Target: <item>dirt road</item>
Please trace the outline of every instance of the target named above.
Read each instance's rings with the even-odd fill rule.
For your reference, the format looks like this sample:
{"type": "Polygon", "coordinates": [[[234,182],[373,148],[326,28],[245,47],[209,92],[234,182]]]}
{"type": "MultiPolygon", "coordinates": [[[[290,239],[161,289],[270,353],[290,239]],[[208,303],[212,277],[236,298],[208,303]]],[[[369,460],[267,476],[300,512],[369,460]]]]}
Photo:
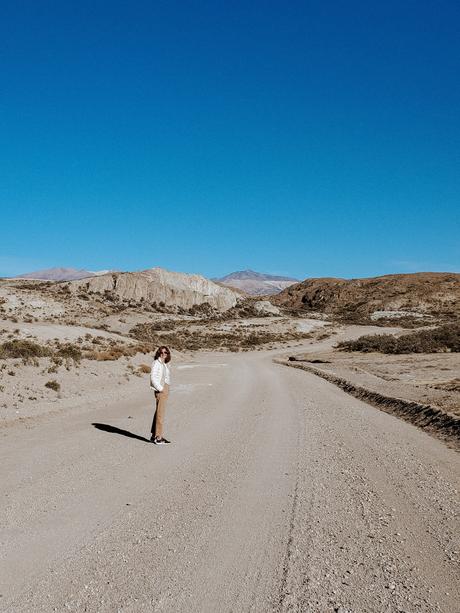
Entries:
{"type": "Polygon", "coordinates": [[[160,448],[147,442],[151,416],[151,400],[146,379],[139,382],[139,394],[127,402],[65,412],[2,430],[0,460],[1,479],[0,610],[17,613],[45,611],[132,612],[286,612],[456,612],[460,603],[458,493],[460,486],[460,456],[414,427],[366,405],[312,375],[272,363],[271,354],[260,352],[249,354],[202,354],[194,362],[176,367],[167,418],[167,433],[174,443],[160,448]]]}

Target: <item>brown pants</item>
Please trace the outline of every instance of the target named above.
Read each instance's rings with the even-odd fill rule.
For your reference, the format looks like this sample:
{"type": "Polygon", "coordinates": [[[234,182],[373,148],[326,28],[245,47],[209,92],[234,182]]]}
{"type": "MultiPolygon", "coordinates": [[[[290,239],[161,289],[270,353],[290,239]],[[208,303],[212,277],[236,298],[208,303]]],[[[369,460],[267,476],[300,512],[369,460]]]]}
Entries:
{"type": "Polygon", "coordinates": [[[163,437],[164,414],[165,412],[166,402],[168,398],[169,392],[169,385],[165,384],[161,392],[156,391],[155,394],[156,404],[156,408],[153,419],[152,423],[151,432],[154,436],[161,438],[163,437]]]}

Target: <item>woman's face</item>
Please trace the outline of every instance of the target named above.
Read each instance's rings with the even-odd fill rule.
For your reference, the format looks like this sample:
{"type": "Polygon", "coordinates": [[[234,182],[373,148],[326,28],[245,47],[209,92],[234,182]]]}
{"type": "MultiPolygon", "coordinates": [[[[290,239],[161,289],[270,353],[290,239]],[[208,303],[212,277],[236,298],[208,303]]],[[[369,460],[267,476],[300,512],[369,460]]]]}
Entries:
{"type": "Polygon", "coordinates": [[[163,349],[160,353],[160,359],[163,361],[165,361],[169,354],[168,351],[167,351],[163,349]]]}

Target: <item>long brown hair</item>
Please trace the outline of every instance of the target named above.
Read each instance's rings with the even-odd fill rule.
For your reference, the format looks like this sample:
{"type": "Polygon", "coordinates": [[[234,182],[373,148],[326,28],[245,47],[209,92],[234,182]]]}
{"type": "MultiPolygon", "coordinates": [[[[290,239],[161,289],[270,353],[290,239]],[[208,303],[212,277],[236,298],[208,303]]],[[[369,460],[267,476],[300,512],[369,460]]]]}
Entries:
{"type": "Polygon", "coordinates": [[[161,355],[161,353],[163,350],[167,352],[167,356],[164,361],[166,363],[170,362],[171,358],[171,354],[169,348],[166,346],[160,346],[156,352],[154,358],[156,361],[161,355]]]}

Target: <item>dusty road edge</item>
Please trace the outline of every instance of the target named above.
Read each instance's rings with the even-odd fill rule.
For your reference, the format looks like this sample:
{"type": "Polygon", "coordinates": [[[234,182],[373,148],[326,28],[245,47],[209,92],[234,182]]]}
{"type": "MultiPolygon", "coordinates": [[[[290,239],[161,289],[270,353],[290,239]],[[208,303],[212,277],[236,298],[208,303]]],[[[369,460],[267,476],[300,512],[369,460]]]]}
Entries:
{"type": "Polygon", "coordinates": [[[337,386],[349,394],[385,412],[396,416],[422,429],[431,435],[443,441],[451,448],[460,451],[460,418],[433,406],[425,405],[395,397],[387,396],[354,384],[347,380],[309,365],[297,363],[292,360],[273,359],[275,363],[303,370],[320,377],[337,386]]]}

